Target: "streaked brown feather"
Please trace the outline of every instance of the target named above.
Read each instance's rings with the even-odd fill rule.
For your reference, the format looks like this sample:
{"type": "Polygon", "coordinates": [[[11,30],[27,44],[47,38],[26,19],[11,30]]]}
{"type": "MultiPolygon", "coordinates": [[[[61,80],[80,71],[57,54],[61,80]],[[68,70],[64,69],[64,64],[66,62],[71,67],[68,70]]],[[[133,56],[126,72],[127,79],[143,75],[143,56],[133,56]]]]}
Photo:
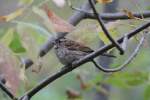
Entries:
{"type": "Polygon", "coordinates": [[[62,42],[64,46],[70,50],[82,51],[83,52],[90,53],[94,51],[93,49],[92,51],[92,49],[77,42],[72,40],[66,39],[68,40],[64,39],[62,39],[60,40],[64,42],[62,42]]]}

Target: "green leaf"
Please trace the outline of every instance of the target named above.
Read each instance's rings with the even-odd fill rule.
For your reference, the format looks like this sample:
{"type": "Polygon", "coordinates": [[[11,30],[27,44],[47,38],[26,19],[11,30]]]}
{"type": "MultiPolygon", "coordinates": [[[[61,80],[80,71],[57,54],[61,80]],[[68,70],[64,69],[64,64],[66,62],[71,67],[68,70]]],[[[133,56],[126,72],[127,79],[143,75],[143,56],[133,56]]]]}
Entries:
{"type": "Polygon", "coordinates": [[[19,4],[23,5],[26,4],[24,5],[30,4],[35,0],[19,0],[19,4]]]}
{"type": "Polygon", "coordinates": [[[21,42],[21,40],[18,33],[16,32],[14,32],[13,35],[13,37],[9,45],[9,48],[15,53],[22,53],[26,52],[26,50],[23,46],[21,42]]]}
{"type": "Polygon", "coordinates": [[[150,84],[147,86],[146,87],[144,93],[144,100],[150,100],[150,84]]]}
{"type": "Polygon", "coordinates": [[[102,81],[103,79],[103,78],[102,74],[99,74],[95,76],[94,79],[90,80],[89,83],[92,84],[96,84],[102,81]]]}
{"type": "Polygon", "coordinates": [[[127,74],[126,78],[127,77],[126,81],[129,86],[137,86],[142,84],[146,82],[147,80],[148,82],[148,74],[145,72],[136,72],[132,73],[127,74]]]}
{"type": "MultiPolygon", "coordinates": [[[[112,43],[110,41],[104,33],[102,30],[100,33],[99,31],[99,35],[100,39],[105,43],[103,44],[107,44],[112,43]]],[[[116,29],[114,28],[110,29],[109,30],[110,34],[115,40],[117,38],[119,34],[118,33],[116,29]]]]}
{"type": "Polygon", "coordinates": [[[9,45],[13,37],[14,29],[12,28],[8,29],[7,31],[1,39],[1,43],[5,44],[7,47],[9,45]]]}
{"type": "Polygon", "coordinates": [[[115,73],[106,80],[105,79],[106,82],[111,84],[117,86],[125,88],[130,87],[141,85],[147,82],[148,80],[148,73],[146,72],[134,71],[136,72],[121,72],[115,73]]]}
{"type": "Polygon", "coordinates": [[[22,26],[32,28],[40,32],[41,34],[46,36],[46,37],[51,36],[51,35],[47,30],[40,26],[35,24],[21,21],[13,20],[12,23],[15,23],[19,25],[20,26],[22,26]]]}

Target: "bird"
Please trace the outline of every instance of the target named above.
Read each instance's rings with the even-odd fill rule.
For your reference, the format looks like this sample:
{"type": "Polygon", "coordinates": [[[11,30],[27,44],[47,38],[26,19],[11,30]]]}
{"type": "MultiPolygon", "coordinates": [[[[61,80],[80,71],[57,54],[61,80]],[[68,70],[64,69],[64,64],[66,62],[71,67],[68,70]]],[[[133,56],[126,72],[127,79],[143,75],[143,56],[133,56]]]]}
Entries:
{"type": "MultiPolygon", "coordinates": [[[[84,45],[80,43],[64,37],[60,39],[56,39],[54,43],[54,47],[55,53],[60,62],[64,65],[70,65],[74,62],[77,61],[87,55],[95,51],[89,47],[84,45]]],[[[91,61],[95,66],[97,68],[100,70],[104,71],[105,72],[114,72],[120,70],[118,69],[106,69],[100,66],[92,59],[91,61]]],[[[101,56],[115,57],[116,57],[116,56],[105,53],[100,55],[103,55],[101,56]]]]}
{"type": "Polygon", "coordinates": [[[78,60],[83,57],[92,52],[94,51],[88,47],[81,44],[72,40],[65,38],[61,38],[63,39],[56,40],[54,47],[56,55],[59,59],[60,62],[65,65],[70,64],[74,61],[78,60]]]}

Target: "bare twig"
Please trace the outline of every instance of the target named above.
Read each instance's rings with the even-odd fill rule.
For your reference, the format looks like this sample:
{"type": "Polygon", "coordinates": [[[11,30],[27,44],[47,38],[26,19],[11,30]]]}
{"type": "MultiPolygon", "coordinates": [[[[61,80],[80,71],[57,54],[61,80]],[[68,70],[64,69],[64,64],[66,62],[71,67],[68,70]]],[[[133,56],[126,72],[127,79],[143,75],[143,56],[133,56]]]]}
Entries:
{"type": "Polygon", "coordinates": [[[93,0],[89,0],[89,2],[93,11],[95,16],[99,23],[103,31],[107,37],[115,46],[120,52],[120,54],[124,54],[124,51],[121,47],[112,37],[106,28],[103,21],[102,20],[100,16],[99,16],[93,3],[93,0]]]}
{"type": "Polygon", "coordinates": [[[89,14],[95,14],[86,10],[75,7],[74,7],[70,1],[71,0],[67,0],[67,3],[69,7],[73,10],[83,13],[87,14],[91,15],[89,14]]]}
{"type": "MultiPolygon", "coordinates": [[[[110,13],[106,12],[108,13],[102,13],[97,15],[100,16],[103,20],[107,21],[106,20],[108,21],[117,20],[130,19],[126,14],[121,12],[114,13],[110,13]]],[[[67,0],[68,5],[71,9],[81,13],[84,13],[85,14],[84,18],[87,19],[85,18],[93,19],[97,19],[94,13],[93,13],[88,10],[82,9],[75,7],[71,4],[70,0],[67,0]]],[[[149,18],[150,16],[150,11],[144,11],[142,12],[133,12],[132,14],[135,18],[144,19],[145,18],[149,18]]]]}
{"type": "Polygon", "coordinates": [[[6,86],[2,83],[0,81],[0,88],[13,100],[17,100],[17,98],[9,91],[11,90],[8,90],[6,86]]]}
{"type": "Polygon", "coordinates": [[[124,36],[124,37],[123,41],[121,45],[122,49],[125,51],[127,48],[128,42],[128,38],[126,33],[124,36]]]}
{"type": "Polygon", "coordinates": [[[28,96],[26,94],[25,96],[19,99],[20,100],[30,100],[28,96]]]}
{"type": "MultiPolygon", "coordinates": [[[[126,14],[121,12],[116,12],[118,13],[102,13],[98,15],[100,17],[104,20],[110,21],[117,20],[125,20],[130,19],[126,14]]],[[[96,16],[94,14],[90,13],[86,13],[86,14],[85,18],[94,19],[96,19],[96,16]]],[[[143,13],[142,14],[144,18],[149,18],[150,16],[150,11],[143,11],[143,13]]],[[[141,13],[137,12],[134,12],[132,13],[134,17],[141,18],[142,20],[141,13]]]]}
{"type": "Polygon", "coordinates": [[[138,45],[134,51],[128,59],[121,65],[119,67],[106,69],[106,68],[100,66],[102,65],[99,66],[93,59],[92,61],[93,63],[96,67],[97,68],[102,71],[105,72],[117,72],[125,68],[135,57],[138,53],[140,49],[140,48],[142,45],[144,41],[145,37],[143,36],[140,41],[138,45]]]}

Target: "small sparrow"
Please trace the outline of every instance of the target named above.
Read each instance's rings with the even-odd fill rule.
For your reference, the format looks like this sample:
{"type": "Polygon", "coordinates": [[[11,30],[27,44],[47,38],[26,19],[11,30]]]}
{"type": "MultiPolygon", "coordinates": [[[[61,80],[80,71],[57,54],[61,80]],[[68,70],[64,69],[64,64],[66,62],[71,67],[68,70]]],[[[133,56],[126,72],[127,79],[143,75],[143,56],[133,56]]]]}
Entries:
{"type": "MultiPolygon", "coordinates": [[[[57,40],[56,40],[54,44],[55,45],[54,47],[56,55],[61,63],[64,65],[71,65],[72,63],[72,62],[76,61],[89,54],[95,51],[90,48],[86,46],[81,44],[82,43],[76,42],[74,41],[66,38],[62,38],[57,40]]],[[[101,70],[105,71],[105,70],[105,69],[104,69],[97,65],[97,64],[93,59],[92,61],[96,67],[100,69],[101,70]]],[[[102,56],[115,57],[115,56],[107,54],[102,54],[102,56]]],[[[106,71],[108,70],[106,68],[106,70],[106,71]]]]}

